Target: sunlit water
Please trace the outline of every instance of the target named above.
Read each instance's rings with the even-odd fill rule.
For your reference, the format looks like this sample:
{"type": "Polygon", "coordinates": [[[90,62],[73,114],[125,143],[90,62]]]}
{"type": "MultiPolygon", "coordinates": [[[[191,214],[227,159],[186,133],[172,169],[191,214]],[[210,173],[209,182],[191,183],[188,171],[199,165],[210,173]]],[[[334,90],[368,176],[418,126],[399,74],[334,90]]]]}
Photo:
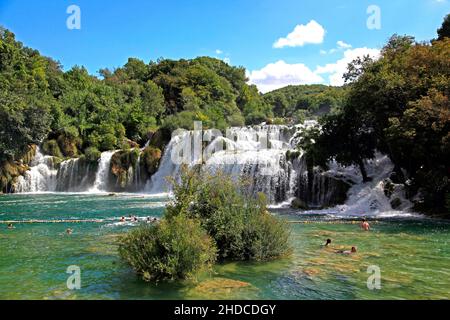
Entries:
{"type": "Polygon", "coordinates": [[[10,195],[0,196],[0,222],[37,220],[41,223],[15,223],[15,229],[9,231],[6,224],[0,224],[0,299],[450,299],[450,273],[449,222],[420,218],[402,218],[375,220],[371,221],[373,231],[364,233],[350,220],[337,220],[325,215],[297,215],[293,212],[279,210],[274,213],[291,222],[293,255],[289,258],[269,263],[227,263],[215,267],[213,274],[204,274],[196,281],[155,285],[143,282],[118,257],[116,243],[117,236],[136,226],[131,223],[119,223],[120,216],[161,217],[167,199],[137,195],[127,195],[47,194],[43,195],[10,195]],[[81,268],[81,290],[72,291],[67,288],[67,268],[73,264],[81,268]],[[367,285],[367,268],[373,264],[381,269],[381,290],[368,290],[367,285]],[[358,246],[358,253],[350,256],[338,254],[334,250],[348,249],[352,246],[358,246]],[[325,250],[320,246],[328,238],[333,239],[333,247],[325,250]],[[89,222],[60,223],[56,220],[81,220],[89,222]],[[67,227],[75,230],[71,236],[65,233],[67,227]]]}

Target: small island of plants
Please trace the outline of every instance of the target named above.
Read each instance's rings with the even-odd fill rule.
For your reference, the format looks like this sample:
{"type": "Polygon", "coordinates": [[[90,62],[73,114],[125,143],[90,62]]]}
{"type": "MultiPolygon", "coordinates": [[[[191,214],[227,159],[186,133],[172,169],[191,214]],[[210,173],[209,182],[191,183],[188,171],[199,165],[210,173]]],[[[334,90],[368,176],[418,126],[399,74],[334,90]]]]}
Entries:
{"type": "Polygon", "coordinates": [[[210,269],[215,262],[232,261],[268,261],[288,256],[292,252],[289,243],[290,232],[285,222],[272,216],[267,210],[266,200],[262,194],[255,197],[246,190],[244,181],[238,181],[222,173],[207,174],[199,168],[183,170],[180,181],[173,181],[174,200],[167,208],[161,221],[154,225],[145,224],[133,230],[119,240],[119,255],[146,281],[181,280],[194,277],[200,272],[210,269]]]}

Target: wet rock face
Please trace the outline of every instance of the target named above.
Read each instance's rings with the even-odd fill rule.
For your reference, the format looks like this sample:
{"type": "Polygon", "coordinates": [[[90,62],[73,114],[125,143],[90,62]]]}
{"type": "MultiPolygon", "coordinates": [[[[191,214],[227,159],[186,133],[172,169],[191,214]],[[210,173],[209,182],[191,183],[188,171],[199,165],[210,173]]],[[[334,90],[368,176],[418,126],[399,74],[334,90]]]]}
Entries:
{"type": "Polygon", "coordinates": [[[110,170],[112,175],[116,178],[115,189],[118,191],[126,189],[129,185],[133,183],[134,174],[133,176],[134,168],[138,167],[138,161],[140,153],[138,149],[127,151],[121,151],[117,152],[112,156],[110,166],[110,170]]]}
{"type": "Polygon", "coordinates": [[[148,136],[149,140],[149,145],[154,147],[160,150],[164,150],[166,145],[170,142],[171,138],[171,134],[168,130],[160,129],[154,132],[149,132],[148,136]]]}
{"type": "Polygon", "coordinates": [[[351,186],[349,183],[328,175],[318,170],[309,170],[300,175],[298,182],[298,188],[296,193],[297,199],[303,203],[305,208],[323,208],[332,207],[337,205],[344,204],[347,199],[347,194],[351,186]]]}
{"type": "Polygon", "coordinates": [[[162,157],[162,153],[160,149],[152,146],[148,146],[150,147],[145,148],[142,154],[143,163],[146,171],[149,176],[151,176],[156,173],[159,167],[159,164],[162,157]]]}
{"type": "Polygon", "coordinates": [[[22,156],[18,161],[6,160],[0,163],[0,193],[6,193],[13,192],[15,188],[15,184],[17,180],[17,178],[24,174],[28,169],[29,171],[29,166],[33,159],[36,153],[37,147],[36,145],[30,145],[28,149],[22,156]]]}

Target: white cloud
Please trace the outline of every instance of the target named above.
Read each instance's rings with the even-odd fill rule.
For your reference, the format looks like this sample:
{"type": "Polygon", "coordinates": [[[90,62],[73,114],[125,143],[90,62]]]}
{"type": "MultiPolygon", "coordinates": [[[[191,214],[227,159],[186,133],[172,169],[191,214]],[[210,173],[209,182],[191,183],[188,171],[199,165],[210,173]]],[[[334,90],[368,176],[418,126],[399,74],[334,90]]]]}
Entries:
{"type": "Polygon", "coordinates": [[[348,64],[358,57],[362,57],[368,55],[376,60],[380,55],[380,49],[365,48],[358,48],[345,50],[342,58],[333,63],[327,64],[323,66],[319,66],[313,71],[304,64],[300,63],[294,64],[289,64],[282,60],[267,65],[261,69],[246,73],[250,84],[255,84],[262,93],[265,93],[290,85],[321,84],[329,84],[335,86],[340,86],[344,84],[343,76],[347,69],[348,64]],[[327,78],[327,82],[324,78],[327,78]]]}
{"type": "Polygon", "coordinates": [[[337,41],[338,48],[341,49],[348,49],[352,48],[352,45],[348,44],[343,41],[339,40],[340,41],[337,41]]]}
{"type": "Polygon", "coordinates": [[[290,85],[297,85],[306,84],[321,83],[324,81],[322,77],[312,71],[306,66],[303,64],[288,64],[282,60],[280,60],[275,63],[271,63],[259,70],[252,71],[248,75],[251,84],[255,84],[261,92],[265,93],[271,91],[290,85]]]}
{"type": "Polygon", "coordinates": [[[352,45],[348,44],[343,41],[339,40],[341,41],[337,41],[337,47],[335,48],[333,48],[327,51],[322,49],[321,51],[320,49],[320,54],[323,55],[329,54],[333,54],[339,51],[352,48],[352,45]]]}
{"type": "Polygon", "coordinates": [[[364,47],[365,48],[358,48],[346,50],[344,53],[344,57],[336,62],[331,64],[327,64],[324,66],[318,66],[315,71],[315,74],[320,75],[328,75],[329,80],[329,84],[335,86],[340,86],[344,84],[343,76],[347,69],[348,64],[357,58],[362,57],[368,55],[373,58],[378,58],[380,54],[380,50],[368,48],[364,47]]]}
{"type": "Polygon", "coordinates": [[[223,51],[219,49],[217,49],[216,48],[215,53],[219,55],[223,53],[223,51]]]}
{"type": "Polygon", "coordinates": [[[278,39],[273,45],[274,48],[292,47],[303,46],[306,44],[319,44],[323,43],[325,34],[325,30],[320,24],[313,20],[311,20],[308,24],[304,25],[297,25],[293,31],[284,38],[278,39]]]}
{"type": "Polygon", "coordinates": [[[224,62],[230,65],[231,65],[231,59],[227,57],[223,59],[224,62]]]}

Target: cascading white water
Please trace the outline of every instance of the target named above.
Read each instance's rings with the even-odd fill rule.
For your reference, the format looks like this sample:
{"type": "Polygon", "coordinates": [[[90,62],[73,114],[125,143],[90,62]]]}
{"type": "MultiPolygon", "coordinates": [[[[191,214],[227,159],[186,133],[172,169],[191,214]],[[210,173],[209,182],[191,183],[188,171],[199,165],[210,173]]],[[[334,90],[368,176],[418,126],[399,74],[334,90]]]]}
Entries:
{"type": "Polygon", "coordinates": [[[405,197],[404,185],[394,185],[394,192],[389,198],[385,192],[385,185],[394,169],[394,165],[388,156],[378,153],[374,159],[365,162],[367,173],[373,180],[369,182],[363,183],[359,169],[353,166],[347,167],[343,167],[334,162],[330,166],[330,170],[328,174],[349,180],[353,183],[353,187],[349,189],[347,201],[344,205],[337,206],[337,211],[343,215],[364,215],[368,216],[373,215],[378,216],[383,215],[387,216],[392,215],[404,215],[404,212],[409,211],[413,204],[405,197]],[[398,199],[399,205],[397,209],[393,210],[391,203],[391,199],[398,199]]]}
{"type": "Polygon", "coordinates": [[[19,177],[19,178],[15,185],[15,190],[19,193],[24,192],[28,192],[32,193],[50,191],[55,191],[56,187],[56,183],[57,171],[54,166],[53,157],[45,156],[41,152],[40,148],[37,148],[35,157],[30,165],[30,170],[27,171],[24,176],[19,177]]]}
{"type": "MultiPolygon", "coordinates": [[[[266,194],[270,202],[274,203],[283,201],[292,196],[295,189],[296,178],[297,174],[293,165],[286,158],[286,152],[294,147],[289,143],[295,131],[302,130],[305,126],[300,126],[294,129],[283,126],[253,126],[255,127],[232,128],[228,130],[226,137],[214,136],[215,132],[208,130],[204,132],[204,139],[211,141],[200,156],[194,154],[187,157],[187,165],[203,164],[203,169],[212,172],[219,170],[235,177],[247,177],[250,181],[251,192],[262,192],[266,194]]],[[[184,132],[172,138],[161,161],[160,168],[147,184],[146,190],[151,193],[160,193],[168,190],[166,178],[169,176],[178,179],[182,165],[173,161],[173,155],[194,150],[194,132],[184,132]]]]}
{"type": "MultiPolygon", "coordinates": [[[[301,152],[293,157],[287,158],[287,153],[295,150],[299,140],[306,129],[316,125],[313,120],[294,127],[264,125],[229,129],[225,137],[212,130],[200,131],[186,131],[174,136],[166,147],[157,172],[144,183],[145,175],[141,175],[141,160],[139,156],[137,163],[128,169],[127,176],[129,184],[125,190],[150,193],[159,193],[170,192],[166,177],[179,179],[182,163],[174,160],[181,157],[189,167],[200,163],[205,171],[214,172],[219,170],[235,177],[243,177],[250,181],[250,192],[264,192],[272,204],[290,204],[291,199],[298,198],[312,208],[328,207],[336,205],[336,197],[345,199],[349,187],[346,182],[351,184],[346,203],[324,212],[338,212],[342,214],[380,214],[392,211],[392,200],[396,201],[397,210],[407,210],[412,204],[405,199],[404,188],[400,185],[394,185],[392,195],[387,196],[385,185],[394,167],[388,157],[378,154],[375,160],[366,162],[366,168],[373,181],[363,184],[359,170],[354,167],[342,167],[333,162],[327,172],[308,168],[301,152]]],[[[111,158],[116,151],[103,152],[97,165],[78,159],[70,159],[54,167],[53,157],[44,156],[38,149],[29,171],[15,183],[15,192],[39,192],[52,191],[75,192],[106,192],[117,189],[111,181],[111,158]]]]}
{"type": "Polygon", "coordinates": [[[102,153],[100,158],[98,167],[94,183],[93,188],[88,191],[95,193],[96,192],[103,192],[107,191],[110,174],[110,165],[112,156],[118,151],[108,151],[102,153]]]}
{"type": "Polygon", "coordinates": [[[63,192],[83,192],[88,190],[92,187],[93,179],[96,173],[97,164],[93,163],[87,162],[77,158],[75,159],[70,159],[61,163],[58,170],[56,191],[63,192]]]}

